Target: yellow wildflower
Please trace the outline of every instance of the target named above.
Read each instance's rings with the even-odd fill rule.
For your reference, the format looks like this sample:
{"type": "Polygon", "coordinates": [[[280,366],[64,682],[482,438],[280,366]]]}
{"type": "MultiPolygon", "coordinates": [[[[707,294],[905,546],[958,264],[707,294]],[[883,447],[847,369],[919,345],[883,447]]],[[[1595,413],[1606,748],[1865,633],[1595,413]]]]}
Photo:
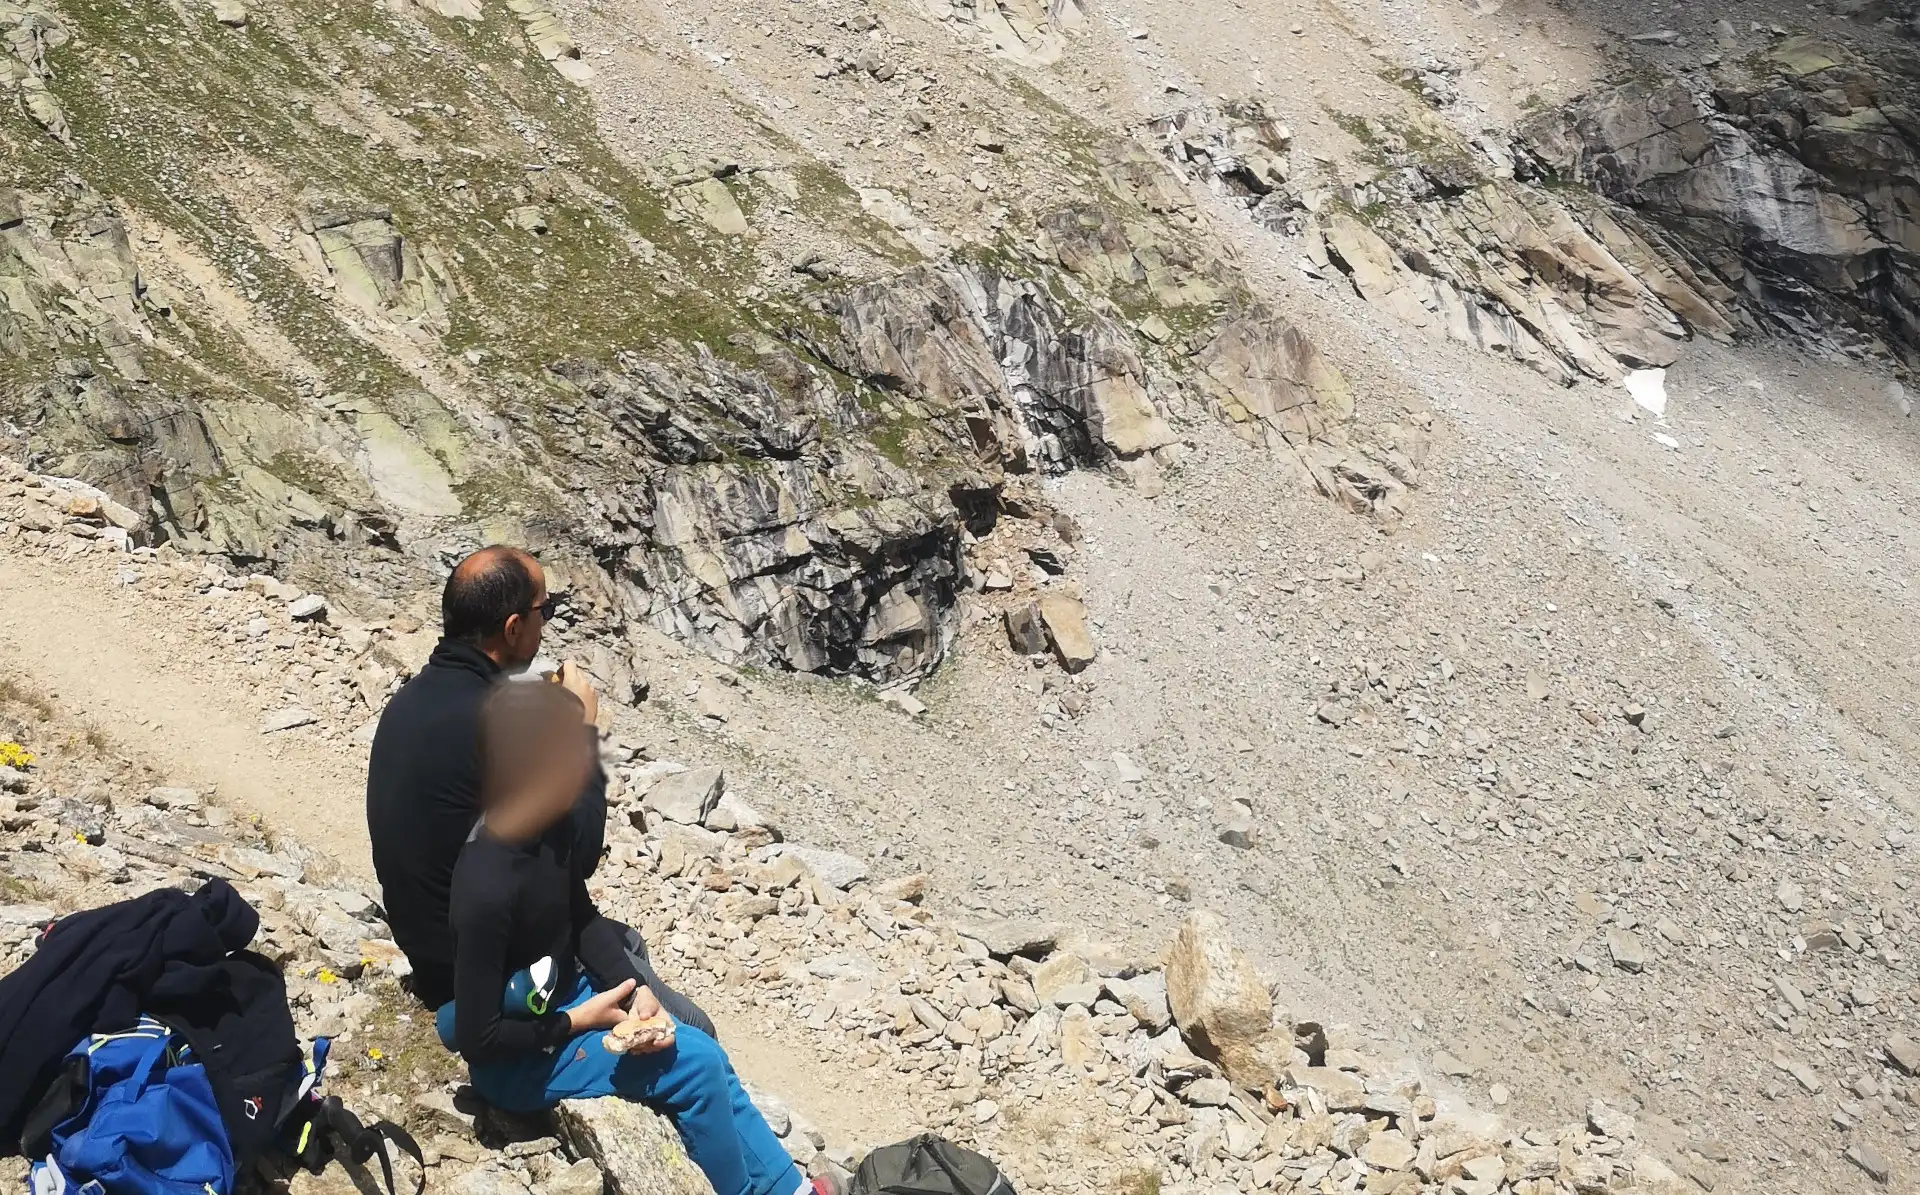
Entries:
{"type": "Polygon", "coordinates": [[[0,765],[16,768],[24,768],[32,764],[35,757],[18,742],[8,740],[0,742],[0,765]]]}

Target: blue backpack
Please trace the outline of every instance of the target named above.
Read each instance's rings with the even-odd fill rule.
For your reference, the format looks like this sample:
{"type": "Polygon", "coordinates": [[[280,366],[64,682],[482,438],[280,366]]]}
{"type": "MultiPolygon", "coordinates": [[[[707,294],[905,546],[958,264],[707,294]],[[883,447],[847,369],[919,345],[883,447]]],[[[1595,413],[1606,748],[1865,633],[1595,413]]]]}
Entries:
{"type": "MultiPolygon", "coordinates": [[[[29,1178],[30,1195],[232,1195],[236,1173],[235,1141],[221,1112],[217,1088],[225,1079],[198,1061],[186,1036],[144,1014],[132,1031],[91,1035],[67,1054],[58,1077],[29,1118],[23,1146],[34,1158],[29,1178]]],[[[402,1129],[384,1120],[365,1127],[339,1100],[318,1091],[331,1043],[319,1037],[298,1063],[268,1083],[268,1095],[241,1101],[248,1121],[267,1118],[260,1144],[317,1174],[336,1158],[358,1165],[378,1160],[389,1194],[397,1192],[388,1146],[390,1140],[413,1158],[418,1169],[414,1195],[424,1189],[424,1159],[418,1145],[402,1129]]]]}
{"type": "Polygon", "coordinates": [[[51,1127],[49,1154],[33,1162],[29,1184],[34,1195],[230,1195],[236,1174],[233,1152],[206,1069],[166,1025],[145,1016],[130,1032],[91,1035],[69,1052],[60,1083],[71,1085],[70,1115],[51,1127]]]}

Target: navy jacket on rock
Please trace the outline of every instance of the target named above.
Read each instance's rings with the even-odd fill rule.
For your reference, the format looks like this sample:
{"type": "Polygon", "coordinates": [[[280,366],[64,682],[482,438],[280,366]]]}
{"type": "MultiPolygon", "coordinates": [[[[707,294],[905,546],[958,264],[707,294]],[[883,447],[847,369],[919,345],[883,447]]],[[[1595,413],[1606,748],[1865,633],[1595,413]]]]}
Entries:
{"type": "Polygon", "coordinates": [[[190,991],[195,971],[219,966],[228,955],[247,946],[259,926],[257,913],[223,880],[213,879],[192,895],[170,888],[64,918],[50,928],[39,947],[20,967],[0,980],[0,1155],[17,1153],[25,1120],[59,1071],[65,1053],[90,1033],[123,1031],[134,1027],[164,976],[173,992],[190,991]]]}

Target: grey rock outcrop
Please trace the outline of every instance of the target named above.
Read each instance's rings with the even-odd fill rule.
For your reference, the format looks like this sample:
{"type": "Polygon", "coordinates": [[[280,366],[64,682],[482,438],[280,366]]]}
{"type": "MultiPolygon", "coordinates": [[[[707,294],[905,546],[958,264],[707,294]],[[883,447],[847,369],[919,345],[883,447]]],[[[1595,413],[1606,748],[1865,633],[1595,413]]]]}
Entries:
{"type": "Polygon", "coordinates": [[[973,445],[1006,469],[1055,471],[1141,458],[1175,442],[1148,389],[1147,370],[1126,334],[1112,321],[1097,316],[1077,324],[1040,283],[1004,277],[990,270],[958,263],[913,269],[901,277],[848,290],[829,303],[843,330],[840,342],[822,346],[822,354],[840,368],[882,390],[909,393],[927,404],[936,415],[962,422],[973,445]]]}
{"type": "MultiPolygon", "coordinates": [[[[444,408],[420,392],[395,392],[379,401],[333,396],[327,418],[295,419],[276,403],[175,385],[149,376],[148,360],[196,340],[171,297],[148,278],[136,239],[123,212],[82,185],[55,192],[0,192],[0,354],[21,361],[27,377],[8,397],[9,414],[32,429],[32,449],[47,471],[90,483],[142,517],[141,536],[173,539],[187,548],[258,560],[284,552],[288,538],[361,543],[382,540],[399,519],[444,517],[460,510],[449,468],[421,443],[421,429],[447,453],[459,439],[444,408]]],[[[315,230],[314,256],[337,266],[341,287],[370,311],[430,325],[446,314],[428,256],[413,253],[384,217],[367,216],[315,230]]]]}
{"type": "Polygon", "coordinates": [[[1148,132],[1160,140],[1167,158],[1183,175],[1201,183],[1214,194],[1244,203],[1255,222],[1277,231],[1292,231],[1298,221],[1298,195],[1289,187],[1292,134],[1258,98],[1243,98],[1218,105],[1197,104],[1163,115],[1148,123],[1148,132]]]}
{"type": "MultiPolygon", "coordinates": [[[[90,485],[139,522],[109,535],[224,556],[256,573],[310,571],[344,618],[439,576],[447,559],[487,539],[516,539],[569,564],[612,628],[644,620],[729,662],[866,677],[892,687],[936,668],[960,629],[965,542],[994,528],[1008,477],[1099,468],[1155,496],[1187,452],[1174,425],[1192,413],[1194,359],[1270,364],[1274,353],[1231,329],[1248,299],[1231,266],[1201,248],[1191,196],[1155,155],[1121,143],[1088,145],[1101,179],[1080,194],[1043,189],[992,218],[998,244],[937,229],[917,196],[812,176],[788,160],[706,162],[676,150],[637,170],[602,157],[593,131],[533,110],[478,73],[467,103],[366,104],[361,83],[294,116],[366,150],[350,184],[305,140],[281,160],[248,163],[220,221],[199,220],[52,144],[41,148],[74,168],[59,187],[0,193],[0,351],[20,376],[0,405],[36,470],[90,485]],[[821,287],[747,286],[736,259],[790,233],[794,206],[856,219],[864,242],[825,265],[812,244],[780,250],[821,287]],[[937,260],[886,274],[914,246],[937,260]]],[[[1199,404],[1230,420],[1244,411],[1249,440],[1304,459],[1318,483],[1357,510],[1388,511],[1407,482],[1379,457],[1348,452],[1351,405],[1317,373],[1286,394],[1223,367],[1199,404]]],[[[540,0],[412,0],[380,15],[459,61],[471,21],[511,19],[537,55],[577,81],[587,72],[581,47],[540,0]]],[[[45,83],[73,39],[48,6],[0,0],[0,25],[16,97],[55,139],[70,132],[45,83]]],[[[1077,0],[964,0],[937,14],[971,26],[1019,62],[1054,62],[1085,15],[1077,0]]],[[[1193,160],[1238,187],[1274,194],[1287,175],[1285,130],[1245,105],[1193,160]]],[[[222,55],[260,59],[288,30],[267,9],[237,1],[223,30],[204,0],[193,19],[222,55]]],[[[146,181],[163,194],[195,177],[206,153],[200,122],[174,122],[153,145],[168,161],[146,181]]],[[[864,76],[877,85],[913,71],[872,13],[848,18],[864,76]]],[[[1033,128],[1012,113],[970,131],[976,148],[1002,165],[1016,158],[1033,128]]],[[[631,662],[603,643],[585,656],[616,693],[636,692],[631,662]]],[[[116,121],[139,109],[127,74],[102,71],[116,121]]],[[[383,76],[392,39],[339,48],[383,76]]],[[[183,69],[175,40],[142,73],[183,69]]],[[[344,67],[309,80],[317,96],[352,76],[344,67]]],[[[213,103],[234,78],[196,78],[213,103]]],[[[368,673],[368,706],[393,678],[368,673]]],[[[1297,333],[1283,351],[1314,365],[1297,333]]]]}
{"type": "Polygon", "coordinates": [[[1391,521],[1404,513],[1426,451],[1423,431],[1391,426],[1363,436],[1354,436],[1354,399],[1345,379],[1298,328],[1268,311],[1252,310],[1225,324],[1193,360],[1198,388],[1221,419],[1250,442],[1292,453],[1320,491],[1348,509],[1391,521]]]}
{"type": "MultiPolygon", "coordinates": [[[[1139,304],[1170,309],[1200,308],[1222,297],[1224,288],[1217,276],[1217,267],[1144,216],[1129,219],[1102,205],[1076,205],[1055,210],[1041,218],[1034,248],[1041,259],[1072,274],[1097,293],[1133,299],[1139,304]]],[[[1163,170],[1154,177],[1163,182],[1167,179],[1163,170]]]]}
{"type": "Polygon", "coordinates": [[[1724,339],[1734,327],[1684,264],[1675,263],[1633,230],[1631,217],[1594,204],[1582,210],[1532,185],[1489,180],[1457,195],[1432,197],[1407,213],[1388,210],[1369,220],[1351,207],[1329,206],[1315,223],[1331,259],[1346,270],[1361,296],[1436,339],[1451,340],[1524,363],[1558,382],[1570,382],[1577,374],[1614,382],[1630,369],[1671,364],[1683,342],[1696,331],[1724,339]]]}
{"type": "Polygon", "coordinates": [[[929,0],[928,7],[935,15],[977,30],[1001,57],[1026,67],[1046,67],[1058,63],[1066,52],[1066,35],[1086,24],[1086,14],[1079,0],[929,0]]]}
{"type": "Polygon", "coordinates": [[[1331,437],[1353,418],[1353,397],[1345,379],[1296,326],[1265,312],[1252,312],[1226,325],[1196,358],[1199,385],[1220,404],[1222,417],[1234,424],[1252,424],[1263,441],[1298,446],[1331,437]]]}
{"type": "Polygon", "coordinates": [[[562,362],[555,372],[580,394],[579,418],[605,430],[607,481],[592,498],[613,580],[655,625],[727,659],[819,672],[850,672],[890,678],[922,674],[941,658],[954,632],[959,516],[945,493],[925,494],[912,472],[822,433],[825,427],[858,434],[872,425],[869,416],[793,355],[769,343],[763,359],[789,383],[776,390],[765,375],[704,356],[678,370],[626,355],[618,371],[588,362],[562,362]]]}
{"type": "Polygon", "coordinates": [[[1784,39],[1754,61],[1751,78],[1701,93],[1681,79],[1637,80],[1584,97],[1560,112],[1542,114],[1523,129],[1525,143],[1548,169],[1630,207],[1666,232],[1678,258],[1743,298],[1754,316],[1786,330],[1863,348],[1884,337],[1912,349],[1920,344],[1920,288],[1913,268],[1920,246],[1920,124],[1911,107],[1915,91],[1910,67],[1876,65],[1810,35],[1784,39]]]}
{"type": "Polygon", "coordinates": [[[31,119],[55,139],[64,143],[71,142],[71,127],[66,110],[49,87],[46,54],[71,42],[72,36],[48,5],[39,0],[0,3],[0,39],[4,40],[5,55],[0,57],[0,81],[19,94],[20,103],[31,119]]]}
{"type": "Polygon", "coordinates": [[[149,319],[166,314],[166,301],[149,293],[122,217],[109,205],[85,191],[60,196],[13,190],[0,191],[0,352],[19,357],[54,346],[97,346],[121,375],[138,382],[146,379],[142,350],[154,338],[149,319]]]}
{"type": "Polygon", "coordinates": [[[610,1195],[712,1195],[713,1187],[689,1158],[677,1131],[663,1118],[640,1103],[621,1099],[564,1100],[556,1110],[564,1137],[577,1152],[597,1163],[605,1174],[610,1195]]]}
{"type": "MultiPolygon", "coordinates": [[[[1345,119],[1377,171],[1363,182],[1302,192],[1291,185],[1290,133],[1255,99],[1188,105],[1149,122],[1146,134],[1179,175],[1246,209],[1253,222],[1283,235],[1305,230],[1310,260],[1344,271],[1363,298],[1434,339],[1452,340],[1527,364],[1563,384],[1580,375],[1615,381],[1631,368],[1668,364],[1691,334],[1727,337],[1733,326],[1722,309],[1725,288],[1705,284],[1628,213],[1516,180],[1512,154],[1486,137],[1471,146],[1450,125],[1423,111],[1410,120],[1345,119]]],[[[1150,174],[1122,161],[1114,180],[1150,206],[1159,201],[1150,174]]],[[[1286,440],[1297,447],[1301,438],[1296,428],[1286,440]]]]}
{"type": "Polygon", "coordinates": [[[400,233],[389,209],[332,207],[313,210],[304,228],[314,239],[326,268],[344,299],[367,312],[390,312],[444,330],[447,318],[446,270],[431,249],[425,249],[400,233]]]}

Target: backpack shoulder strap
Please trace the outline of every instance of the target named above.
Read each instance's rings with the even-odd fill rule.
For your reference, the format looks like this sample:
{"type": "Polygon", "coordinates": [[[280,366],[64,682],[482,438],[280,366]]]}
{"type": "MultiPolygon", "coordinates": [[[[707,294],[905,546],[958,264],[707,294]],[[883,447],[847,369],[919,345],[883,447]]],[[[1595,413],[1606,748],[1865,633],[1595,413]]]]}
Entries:
{"type": "Polygon", "coordinates": [[[384,1118],[366,1126],[333,1095],[318,1101],[311,1115],[301,1127],[295,1147],[295,1157],[313,1173],[319,1173],[331,1158],[339,1156],[357,1165],[363,1165],[371,1159],[378,1159],[388,1195],[398,1195],[388,1146],[389,1140],[415,1162],[418,1172],[413,1195],[423,1195],[425,1174],[424,1156],[417,1142],[401,1127],[384,1118]]]}
{"type": "Polygon", "coordinates": [[[54,1130],[86,1107],[90,1089],[90,1067],[84,1050],[68,1054],[39,1102],[24,1119],[19,1146],[21,1156],[31,1159],[45,1158],[51,1150],[54,1130]]]}

